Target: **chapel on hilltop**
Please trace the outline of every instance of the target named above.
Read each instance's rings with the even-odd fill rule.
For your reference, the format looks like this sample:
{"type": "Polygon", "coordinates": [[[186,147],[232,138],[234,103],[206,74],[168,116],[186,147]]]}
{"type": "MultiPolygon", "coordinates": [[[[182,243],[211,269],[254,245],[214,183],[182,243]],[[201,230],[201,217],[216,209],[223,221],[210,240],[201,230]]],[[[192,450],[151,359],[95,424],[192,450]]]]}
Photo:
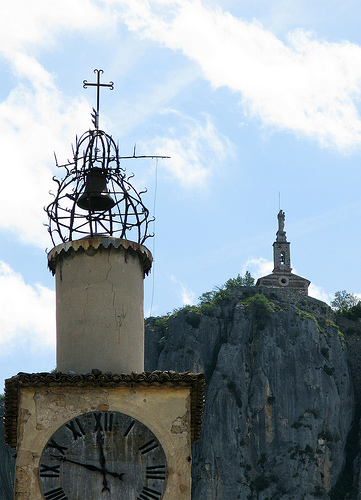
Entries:
{"type": "Polygon", "coordinates": [[[262,286],[284,288],[295,290],[308,296],[308,288],[311,281],[292,273],[290,254],[290,242],[287,242],[286,233],[284,229],[285,215],[284,211],[280,210],[277,216],[278,218],[278,230],[276,234],[276,240],[273,244],[274,267],[272,274],[259,278],[256,283],[256,286],[262,286]]]}

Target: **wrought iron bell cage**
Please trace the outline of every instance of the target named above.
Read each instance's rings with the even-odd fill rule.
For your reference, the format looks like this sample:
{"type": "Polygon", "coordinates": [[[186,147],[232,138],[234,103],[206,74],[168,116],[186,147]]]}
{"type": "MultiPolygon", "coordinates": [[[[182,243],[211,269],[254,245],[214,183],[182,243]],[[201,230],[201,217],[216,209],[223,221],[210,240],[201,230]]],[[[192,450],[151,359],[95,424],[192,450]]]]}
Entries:
{"type": "Polygon", "coordinates": [[[56,176],[52,177],[58,188],[53,201],[45,209],[49,217],[48,230],[54,245],[87,237],[93,237],[112,236],[132,240],[142,245],[147,238],[153,235],[148,232],[150,222],[155,219],[149,217],[149,212],[142,202],[141,197],[146,191],[137,192],[129,181],[133,175],[127,177],[125,171],[120,164],[119,149],[110,135],[99,129],[87,131],[76,142],[76,146],[73,150],[73,160],[64,165],[57,166],[64,169],[65,175],[60,180],[56,176]]]}

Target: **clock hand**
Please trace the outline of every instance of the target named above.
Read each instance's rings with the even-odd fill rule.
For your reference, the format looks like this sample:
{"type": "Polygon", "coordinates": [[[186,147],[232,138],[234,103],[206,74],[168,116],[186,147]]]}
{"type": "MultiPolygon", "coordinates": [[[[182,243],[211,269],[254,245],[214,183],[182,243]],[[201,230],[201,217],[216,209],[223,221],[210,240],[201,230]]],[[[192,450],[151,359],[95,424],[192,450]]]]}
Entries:
{"type": "Polygon", "coordinates": [[[78,465],[79,465],[89,470],[93,471],[102,472],[102,471],[103,470],[98,467],[91,464],[87,464],[72,460],[64,456],[60,456],[52,455],[51,456],[59,461],[72,463],[78,465]]]}
{"type": "Polygon", "coordinates": [[[124,480],[122,478],[124,475],[124,473],[119,474],[119,473],[108,471],[105,466],[106,461],[103,449],[104,438],[104,434],[99,431],[97,437],[97,441],[99,445],[100,452],[100,456],[99,460],[103,471],[107,474],[120,479],[120,480],[124,480]]]}
{"type": "Polygon", "coordinates": [[[106,477],[106,470],[104,470],[103,472],[102,470],[103,478],[103,485],[102,492],[103,494],[105,490],[106,491],[110,492],[110,488],[108,487],[108,483],[106,477]]]}
{"type": "Polygon", "coordinates": [[[124,473],[118,473],[106,470],[106,474],[108,474],[123,481],[123,476],[126,474],[124,473]]]}
{"type": "Polygon", "coordinates": [[[123,479],[124,473],[118,473],[109,471],[106,469],[102,469],[98,467],[91,464],[86,464],[72,460],[64,456],[60,456],[52,455],[51,456],[59,461],[63,462],[67,462],[82,466],[83,467],[89,470],[98,472],[108,474],[123,481],[123,479]]]}
{"type": "Polygon", "coordinates": [[[111,492],[110,491],[110,487],[109,489],[106,477],[106,469],[105,464],[106,462],[104,453],[103,448],[104,439],[104,435],[99,431],[97,435],[97,442],[99,446],[100,453],[99,460],[101,466],[103,478],[103,485],[102,492],[107,491],[111,492]]]}

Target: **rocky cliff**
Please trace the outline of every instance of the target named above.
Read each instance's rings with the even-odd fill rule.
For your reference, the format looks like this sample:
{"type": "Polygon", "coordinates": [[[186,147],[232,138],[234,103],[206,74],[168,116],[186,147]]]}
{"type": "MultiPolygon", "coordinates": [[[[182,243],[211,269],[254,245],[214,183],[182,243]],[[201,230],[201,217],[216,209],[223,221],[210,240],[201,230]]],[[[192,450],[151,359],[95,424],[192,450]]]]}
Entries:
{"type": "Polygon", "coordinates": [[[146,323],[147,370],[204,371],[207,378],[205,406],[201,441],[193,447],[193,500],[279,499],[298,500],[315,498],[330,499],[346,498],[346,491],[351,491],[350,483],[340,485],[347,458],[345,448],[354,413],[354,397],[345,341],[331,309],[322,302],[289,291],[257,287],[244,287],[234,291],[232,297],[213,306],[202,309],[186,308],[167,318],[149,319],[146,323]]]}
{"type": "MultiPolygon", "coordinates": [[[[261,287],[237,287],[225,298],[197,307],[187,307],[168,317],[151,318],[146,321],[146,370],[200,371],[206,373],[205,405],[201,440],[193,446],[193,500],[304,500],[316,498],[327,500],[361,499],[359,427],[361,374],[361,323],[340,321],[326,304],[295,292],[261,287]],[[352,376],[354,380],[356,399],[353,390],[352,376]]],[[[0,499],[8,499],[11,487],[12,455],[3,445],[0,451],[1,456],[0,499]]]]}

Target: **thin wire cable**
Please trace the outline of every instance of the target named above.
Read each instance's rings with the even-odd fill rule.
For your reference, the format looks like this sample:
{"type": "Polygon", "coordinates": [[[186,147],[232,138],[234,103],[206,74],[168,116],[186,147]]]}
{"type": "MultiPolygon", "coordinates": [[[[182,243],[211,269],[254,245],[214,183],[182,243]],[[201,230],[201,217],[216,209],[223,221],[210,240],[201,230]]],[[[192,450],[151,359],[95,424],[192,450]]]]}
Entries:
{"type": "Polygon", "coordinates": [[[155,250],[156,230],[155,226],[156,218],[156,203],[157,195],[158,173],[158,158],[156,158],[155,175],[154,201],[153,204],[153,215],[154,219],[153,224],[153,231],[154,235],[153,240],[153,246],[152,251],[153,259],[152,280],[152,293],[151,298],[150,313],[149,315],[151,318],[152,314],[153,302],[154,298],[155,284],[155,250]]]}

